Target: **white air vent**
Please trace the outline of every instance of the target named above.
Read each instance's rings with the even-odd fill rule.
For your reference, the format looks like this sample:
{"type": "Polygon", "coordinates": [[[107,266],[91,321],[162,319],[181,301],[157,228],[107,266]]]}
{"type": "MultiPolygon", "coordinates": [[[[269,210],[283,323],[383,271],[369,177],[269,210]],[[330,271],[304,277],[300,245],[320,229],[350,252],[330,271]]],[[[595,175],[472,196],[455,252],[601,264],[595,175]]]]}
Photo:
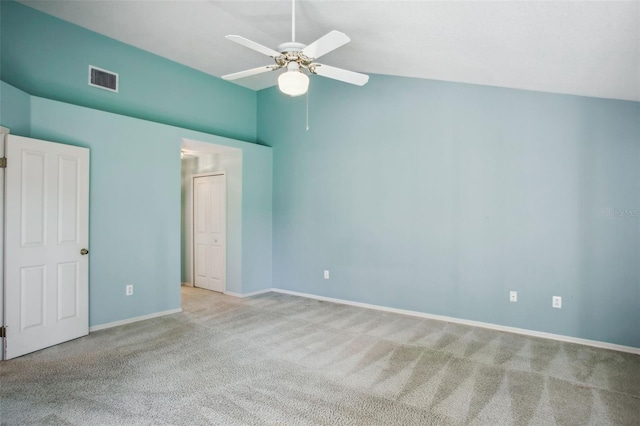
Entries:
{"type": "Polygon", "coordinates": [[[113,72],[109,71],[90,65],[89,68],[89,86],[95,87],[107,90],[114,92],[118,92],[118,74],[113,72]]]}

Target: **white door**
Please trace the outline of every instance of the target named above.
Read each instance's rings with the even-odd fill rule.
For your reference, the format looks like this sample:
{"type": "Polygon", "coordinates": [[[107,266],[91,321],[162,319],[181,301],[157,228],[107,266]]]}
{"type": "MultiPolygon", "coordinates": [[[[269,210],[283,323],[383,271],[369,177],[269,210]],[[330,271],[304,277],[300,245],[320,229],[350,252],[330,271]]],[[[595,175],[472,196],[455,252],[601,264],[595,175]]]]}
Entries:
{"type": "Polygon", "coordinates": [[[194,229],[194,286],[221,292],[225,291],[225,262],[226,240],[226,184],[224,174],[193,177],[194,229]]]}
{"type": "Polygon", "coordinates": [[[89,149],[9,135],[6,144],[7,166],[5,180],[5,314],[6,336],[5,359],[9,359],[88,334],[88,257],[85,252],[88,244],[89,149]]]}

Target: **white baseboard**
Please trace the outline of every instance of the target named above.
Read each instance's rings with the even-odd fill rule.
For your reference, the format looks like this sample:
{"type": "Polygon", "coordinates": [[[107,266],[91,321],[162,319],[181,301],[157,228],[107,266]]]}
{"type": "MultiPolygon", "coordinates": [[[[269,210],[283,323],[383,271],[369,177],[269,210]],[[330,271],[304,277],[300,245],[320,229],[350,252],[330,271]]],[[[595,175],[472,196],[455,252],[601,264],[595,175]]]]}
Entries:
{"type": "Polygon", "coordinates": [[[247,293],[242,294],[242,293],[231,292],[229,291],[224,291],[223,294],[235,297],[244,298],[253,296],[270,292],[274,291],[278,291],[277,290],[272,288],[267,288],[269,289],[258,290],[253,292],[247,293]]]}
{"type": "Polygon", "coordinates": [[[263,293],[269,291],[336,303],[376,310],[429,319],[496,330],[529,336],[585,345],[600,348],[629,353],[640,355],[640,348],[633,347],[598,341],[573,337],[506,326],[445,316],[431,314],[415,311],[394,308],[340,299],[321,296],[276,288],[260,291],[263,293]]]}
{"type": "Polygon", "coordinates": [[[150,314],[127,319],[113,322],[105,324],[94,326],[89,328],[89,332],[93,332],[114,327],[154,318],[167,315],[178,313],[182,312],[182,308],[178,308],[174,309],[150,314]]]}
{"type": "Polygon", "coordinates": [[[181,285],[184,286],[190,287],[194,287],[195,286],[191,283],[187,282],[181,282],[181,285]]]}

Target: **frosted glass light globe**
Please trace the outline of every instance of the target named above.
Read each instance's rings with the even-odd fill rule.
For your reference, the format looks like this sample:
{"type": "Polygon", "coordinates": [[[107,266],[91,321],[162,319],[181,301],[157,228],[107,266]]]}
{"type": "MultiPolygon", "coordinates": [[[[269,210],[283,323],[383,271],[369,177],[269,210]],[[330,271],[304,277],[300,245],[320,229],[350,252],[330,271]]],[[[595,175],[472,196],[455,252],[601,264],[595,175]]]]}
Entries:
{"type": "Polygon", "coordinates": [[[291,69],[286,72],[281,74],[278,79],[278,85],[281,92],[293,97],[302,95],[307,92],[309,84],[309,77],[300,71],[291,69]]]}

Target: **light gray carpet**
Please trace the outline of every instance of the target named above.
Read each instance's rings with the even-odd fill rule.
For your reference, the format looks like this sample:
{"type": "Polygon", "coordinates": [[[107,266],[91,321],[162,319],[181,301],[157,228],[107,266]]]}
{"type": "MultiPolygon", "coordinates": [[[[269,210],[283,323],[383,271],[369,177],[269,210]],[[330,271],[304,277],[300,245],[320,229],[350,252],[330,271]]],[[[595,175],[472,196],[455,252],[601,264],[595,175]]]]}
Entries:
{"type": "Polygon", "coordinates": [[[183,313],[112,328],[14,360],[0,363],[0,422],[4,425],[245,425],[468,425],[640,425],[640,356],[346,306],[272,293],[242,300],[199,289],[183,288],[183,313]]]}

